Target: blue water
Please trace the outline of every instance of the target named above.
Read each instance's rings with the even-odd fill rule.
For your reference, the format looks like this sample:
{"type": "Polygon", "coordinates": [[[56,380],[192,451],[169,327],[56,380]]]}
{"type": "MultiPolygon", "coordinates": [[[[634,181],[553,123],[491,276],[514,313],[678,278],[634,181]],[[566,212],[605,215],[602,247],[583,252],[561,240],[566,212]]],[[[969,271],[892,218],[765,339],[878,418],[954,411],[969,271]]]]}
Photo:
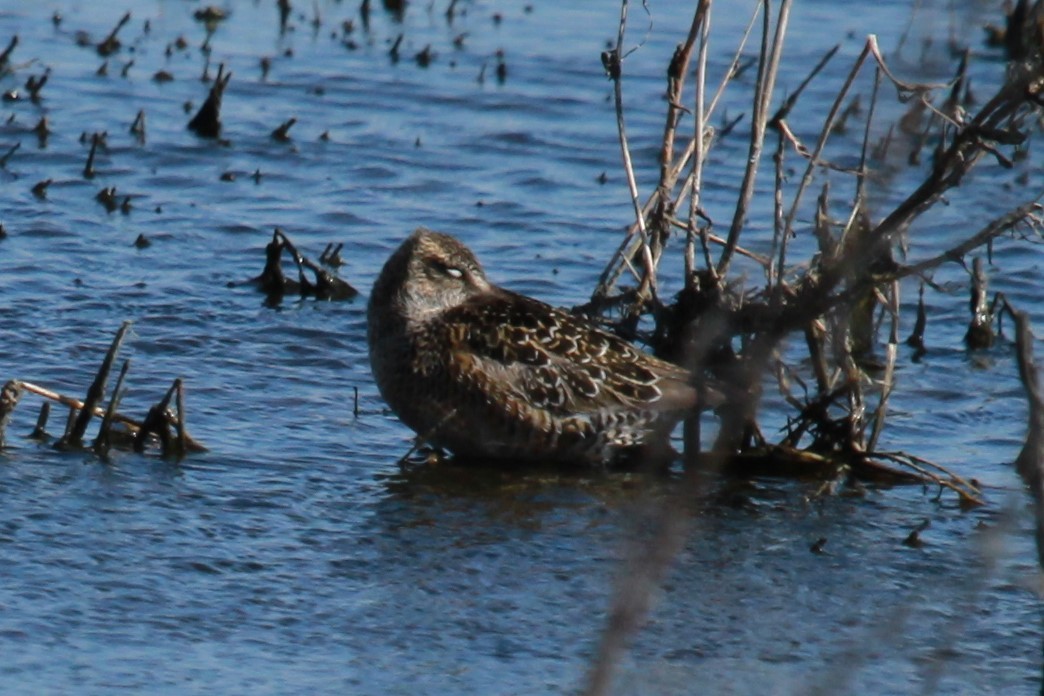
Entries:
{"type": "MultiPolygon", "coordinates": [[[[418,224],[457,234],[476,250],[494,281],[563,306],[585,302],[632,214],[622,174],[611,93],[598,57],[619,21],[615,3],[469,2],[449,27],[440,4],[411,3],[400,21],[376,5],[364,32],[355,3],[320,1],[318,31],[311,4],[299,2],[283,35],[274,3],[236,2],[211,39],[210,74],[223,62],[233,73],[222,113],[225,144],[199,139],[184,127],[206,95],[199,4],[171,1],[26,3],[0,0],[0,44],[19,34],[4,92],[51,68],[39,105],[24,99],[0,103],[0,151],[22,144],[0,172],[0,379],[19,378],[81,397],[120,322],[134,320],[122,354],[132,361],[123,411],[140,417],[176,376],[185,379],[188,428],[210,451],[176,462],[118,451],[107,461],[28,440],[40,399],[27,395],[14,416],[0,464],[0,687],[6,693],[226,693],[493,694],[576,693],[590,666],[630,544],[668,494],[626,476],[398,468],[413,435],[385,410],[368,371],[364,322],[366,293],[388,252],[418,224]],[[286,299],[274,308],[242,281],[258,274],[276,225],[313,259],[330,242],[344,242],[342,276],[363,292],[355,302],[286,299]],[[80,29],[99,42],[128,8],[133,14],[105,76],[95,74],[103,59],[74,41],[80,29]],[[108,131],[92,181],[81,175],[88,150],[80,135],[108,131]],[[105,185],[133,198],[130,213],[107,212],[93,197],[105,185]],[[127,131],[139,108],[147,114],[143,145],[127,131]],[[43,147],[30,130],[43,115],[54,130],[43,147]],[[275,142],[269,132],[292,116],[291,142],[275,142]],[[424,69],[412,57],[430,43],[436,60],[424,69]],[[508,77],[496,81],[497,50],[503,50],[508,77]],[[400,62],[386,53],[401,32],[400,62]],[[30,189],[53,178],[44,200],[30,189]],[[188,48],[164,52],[180,36],[188,48]],[[162,68],[174,81],[151,79],[162,68]]],[[[734,484],[701,504],[652,614],[620,664],[616,693],[1037,693],[1042,641],[1031,511],[1011,465],[1024,436],[1025,410],[1010,346],[971,356],[963,350],[967,273],[952,263],[933,275],[943,289],[929,292],[928,356],[916,364],[904,346],[883,446],[927,457],[987,484],[987,507],[962,513],[952,496],[910,487],[814,500],[812,483],[766,480],[734,484]],[[926,519],[922,548],[901,544],[926,519]],[[809,548],[826,537],[823,555],[809,548]]],[[[789,94],[832,43],[843,44],[837,60],[809,90],[791,126],[809,139],[867,33],[876,32],[890,61],[912,79],[945,81],[952,65],[944,44],[951,32],[983,54],[973,85],[982,98],[1004,66],[980,44],[979,26],[998,10],[889,2],[844,6],[816,0],[796,7],[779,90],[789,94]]],[[[662,126],[664,67],[688,26],[690,8],[652,2],[652,20],[632,4],[624,87],[640,187],[649,193],[662,126]]],[[[1035,152],[1013,174],[987,165],[911,233],[911,259],[921,258],[1040,190],[1044,175],[1035,152]]],[[[1031,240],[1005,239],[996,244],[990,280],[1042,325],[1040,256],[1031,240]]],[[[719,230],[726,229],[746,148],[740,131],[713,150],[703,202],[719,230]]],[[[720,2],[710,70],[723,71],[748,12],[720,2]]],[[[758,252],[770,248],[771,182],[763,177],[744,242],[758,252]]],[[[896,162],[872,190],[880,210],[900,199],[918,173],[896,162]]],[[[729,90],[724,115],[748,111],[749,75],[729,90]]],[[[904,284],[904,337],[912,325],[917,285],[904,284]]],[[[838,135],[836,156],[850,156],[861,133],[838,135]]],[[[879,108],[883,125],[907,108],[889,101],[879,108]]],[[[665,270],[665,291],[678,289],[679,263],[665,270]]],[[[800,259],[810,218],[805,215],[792,259],[800,259]]],[[[60,434],[65,416],[55,408],[48,431],[60,434]]],[[[756,269],[740,267],[752,288],[762,281],[756,269]]],[[[783,425],[769,399],[764,422],[783,425]]],[[[790,180],[796,182],[804,166],[792,155],[790,180]]]]}

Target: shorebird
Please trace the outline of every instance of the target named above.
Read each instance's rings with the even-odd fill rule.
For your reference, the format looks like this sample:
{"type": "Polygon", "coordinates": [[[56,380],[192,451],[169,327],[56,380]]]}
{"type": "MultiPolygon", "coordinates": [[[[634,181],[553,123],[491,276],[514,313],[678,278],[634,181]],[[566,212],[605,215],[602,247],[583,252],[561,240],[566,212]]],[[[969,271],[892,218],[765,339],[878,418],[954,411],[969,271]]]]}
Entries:
{"type": "Polygon", "coordinates": [[[463,457],[531,462],[612,462],[618,454],[665,438],[681,417],[702,405],[689,371],[645,353],[619,337],[565,311],[490,283],[474,253],[453,237],[420,227],[390,256],[375,283],[368,305],[368,340],[371,365],[378,388],[389,406],[423,441],[463,457]]]}

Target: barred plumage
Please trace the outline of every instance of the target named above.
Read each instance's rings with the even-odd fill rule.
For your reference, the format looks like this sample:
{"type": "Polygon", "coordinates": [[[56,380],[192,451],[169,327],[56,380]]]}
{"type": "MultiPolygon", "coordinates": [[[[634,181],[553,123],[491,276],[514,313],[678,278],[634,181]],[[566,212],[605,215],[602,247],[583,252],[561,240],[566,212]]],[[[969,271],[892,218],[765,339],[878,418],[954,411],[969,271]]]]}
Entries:
{"type": "Polygon", "coordinates": [[[619,451],[664,436],[685,413],[697,406],[697,392],[687,371],[644,353],[622,339],[568,313],[528,297],[491,285],[473,252],[451,236],[419,228],[390,256],[374,286],[368,306],[368,338],[372,369],[381,394],[403,422],[428,441],[463,456],[549,462],[603,462],[619,451]]]}

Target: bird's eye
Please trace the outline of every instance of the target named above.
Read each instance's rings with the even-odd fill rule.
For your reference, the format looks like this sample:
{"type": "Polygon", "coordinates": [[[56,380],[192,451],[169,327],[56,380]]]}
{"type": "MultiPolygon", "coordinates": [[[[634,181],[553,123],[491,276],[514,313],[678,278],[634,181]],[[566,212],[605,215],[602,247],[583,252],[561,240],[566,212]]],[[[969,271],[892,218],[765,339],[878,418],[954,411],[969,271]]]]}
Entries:
{"type": "Polygon", "coordinates": [[[433,261],[431,265],[440,273],[448,276],[454,279],[462,279],[464,274],[461,269],[453,266],[451,266],[439,261],[433,261]]]}

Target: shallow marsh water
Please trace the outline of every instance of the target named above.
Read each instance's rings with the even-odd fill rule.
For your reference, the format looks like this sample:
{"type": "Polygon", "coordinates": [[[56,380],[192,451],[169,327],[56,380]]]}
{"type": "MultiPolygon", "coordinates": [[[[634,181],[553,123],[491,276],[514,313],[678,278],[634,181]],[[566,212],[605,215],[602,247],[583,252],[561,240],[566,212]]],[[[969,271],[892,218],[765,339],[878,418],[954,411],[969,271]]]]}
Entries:
{"type": "MultiPolygon", "coordinates": [[[[584,680],[628,546],[663,494],[621,475],[397,468],[412,435],[384,410],[369,374],[365,345],[365,295],[387,253],[417,224],[455,233],[475,248],[495,281],[563,306],[584,302],[631,214],[620,166],[614,113],[598,56],[618,27],[615,3],[471,2],[449,27],[441,5],[410,4],[401,18],[376,6],[364,31],[356,3],[318,2],[322,25],[312,29],[313,8],[301,2],[281,34],[275,3],[236,1],[213,35],[210,74],[223,62],[234,73],[222,111],[224,145],[187,132],[184,103],[201,104],[204,27],[191,17],[201,4],[178,1],[0,3],[0,43],[19,35],[5,92],[51,67],[40,105],[24,99],[1,103],[0,150],[22,143],[1,171],[0,373],[81,395],[121,321],[135,321],[123,353],[133,361],[123,411],[142,414],[177,375],[186,379],[189,428],[211,450],[178,463],[118,452],[108,464],[26,440],[38,400],[24,398],[0,461],[0,684],[7,693],[574,693],[584,680]],[[226,286],[258,274],[275,225],[314,259],[328,242],[345,242],[343,276],[364,293],[352,303],[286,300],[273,308],[249,288],[226,286]],[[95,74],[103,58],[75,43],[76,30],[100,41],[127,9],[133,13],[105,77],[95,74]],[[88,150],[80,134],[109,131],[92,181],[81,175],[88,150]],[[105,185],[133,198],[130,213],[107,212],[93,197],[105,185]],[[147,114],[146,141],[139,145],[127,129],[140,108],[147,114]],[[45,114],[54,132],[41,147],[29,129],[45,114]],[[290,142],[275,142],[269,132],[293,116],[290,142]],[[412,57],[430,43],[436,59],[424,69],[412,57]],[[44,200],[30,193],[34,183],[53,178],[44,200]],[[401,59],[392,63],[387,50],[401,32],[401,59]],[[499,49],[504,51],[506,80],[495,77],[499,49]],[[131,244],[140,233],[153,242],[143,250],[131,244]],[[188,48],[164,52],[180,35],[188,48]],[[151,79],[162,68],[174,81],[151,79]]],[[[987,508],[961,513],[952,497],[906,487],[809,502],[810,483],[772,480],[735,484],[702,508],[653,613],[621,667],[618,693],[1006,693],[1039,692],[1042,642],[1030,511],[1011,466],[1024,434],[1024,405],[1009,345],[971,356],[963,350],[967,274],[954,264],[934,276],[948,291],[929,292],[928,356],[916,363],[904,347],[886,445],[931,458],[989,486],[987,508]],[[919,549],[901,542],[927,519],[919,549]],[[823,537],[825,554],[808,550],[823,537]]],[[[919,79],[946,80],[953,64],[941,47],[950,30],[988,56],[976,73],[982,96],[1002,65],[979,45],[978,25],[999,17],[986,2],[956,9],[932,2],[913,15],[905,3],[798,2],[780,88],[790,92],[829,45],[841,41],[840,62],[805,95],[811,113],[822,113],[866,33],[876,32],[895,66],[919,79]],[[901,52],[899,31],[914,29],[901,52]]],[[[652,23],[632,6],[629,42],[644,44],[625,63],[628,126],[644,186],[650,185],[662,120],[662,74],[690,19],[683,3],[651,3],[652,23]]],[[[930,247],[978,226],[1042,186],[1040,155],[1021,163],[1025,188],[1006,186],[989,167],[915,232],[930,247]]],[[[1004,241],[995,250],[992,283],[1044,325],[1039,251],[1030,242],[1004,241]]],[[[746,147],[738,136],[715,149],[703,205],[726,221],[746,147]]],[[[767,250],[771,201],[762,196],[752,212],[749,245],[767,250]]],[[[882,206],[899,198],[915,173],[894,166],[875,192],[882,206]]],[[[720,3],[715,29],[733,37],[748,17],[720,3]]],[[[734,44],[723,39],[711,63],[720,72],[734,44]]],[[[729,114],[748,108],[738,96],[729,114]]]]}

